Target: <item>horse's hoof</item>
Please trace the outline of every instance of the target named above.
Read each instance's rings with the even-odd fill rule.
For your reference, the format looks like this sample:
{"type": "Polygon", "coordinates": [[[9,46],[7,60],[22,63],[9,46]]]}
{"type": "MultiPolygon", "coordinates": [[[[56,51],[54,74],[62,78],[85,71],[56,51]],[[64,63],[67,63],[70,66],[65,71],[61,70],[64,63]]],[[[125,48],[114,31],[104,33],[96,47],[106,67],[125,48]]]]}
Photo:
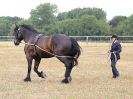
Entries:
{"type": "Polygon", "coordinates": [[[65,79],[61,81],[63,82],[61,83],[66,83],[66,84],[70,82],[66,79],[65,79]]]}
{"type": "Polygon", "coordinates": [[[29,78],[25,78],[24,81],[26,82],[30,82],[32,80],[29,78]]]}
{"type": "Polygon", "coordinates": [[[41,72],[41,77],[46,79],[47,77],[48,76],[44,73],[43,72],[42,70],[41,72]]]}
{"type": "Polygon", "coordinates": [[[66,79],[62,80],[62,83],[66,83],[66,84],[71,82],[72,80],[72,78],[71,77],[67,77],[69,78],[64,78],[66,79]]]}
{"type": "Polygon", "coordinates": [[[67,78],[70,83],[72,80],[71,76],[67,78]]]}

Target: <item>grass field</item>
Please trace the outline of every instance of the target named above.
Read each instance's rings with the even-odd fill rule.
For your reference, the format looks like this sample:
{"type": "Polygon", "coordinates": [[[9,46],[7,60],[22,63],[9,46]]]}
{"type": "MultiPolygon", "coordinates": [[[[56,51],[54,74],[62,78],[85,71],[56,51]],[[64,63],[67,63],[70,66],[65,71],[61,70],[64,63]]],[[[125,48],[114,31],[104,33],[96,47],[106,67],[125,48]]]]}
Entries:
{"type": "Polygon", "coordinates": [[[109,44],[107,43],[90,43],[86,44],[84,43],[80,43],[80,44],[82,48],[82,53],[79,59],[79,65],[73,69],[72,73],[73,81],[69,84],[61,84],[61,82],[60,82],[64,77],[64,73],[65,69],[63,64],[55,58],[47,59],[43,59],[41,62],[39,70],[43,70],[47,75],[47,79],[43,79],[39,78],[33,70],[32,68],[32,71],[31,76],[32,82],[27,82],[29,83],[23,81],[23,78],[25,78],[27,71],[27,64],[25,56],[23,50],[23,45],[16,47],[14,46],[12,42],[0,42],[0,99],[133,99],[133,44],[122,44],[123,50],[121,54],[121,60],[118,62],[117,67],[119,71],[121,76],[117,79],[113,79],[112,76],[110,64],[107,57],[107,52],[109,48],[109,44]]]}

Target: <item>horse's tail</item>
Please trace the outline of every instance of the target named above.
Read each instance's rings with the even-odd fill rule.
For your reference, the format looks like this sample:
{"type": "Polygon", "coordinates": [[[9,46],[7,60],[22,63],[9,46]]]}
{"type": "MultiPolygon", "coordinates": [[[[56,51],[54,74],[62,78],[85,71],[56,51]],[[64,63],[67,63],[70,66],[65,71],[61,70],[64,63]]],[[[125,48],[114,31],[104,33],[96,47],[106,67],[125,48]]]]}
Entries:
{"type": "Polygon", "coordinates": [[[80,51],[81,48],[75,39],[71,38],[72,48],[72,52],[74,55],[74,66],[78,65],[78,61],[77,60],[79,57],[81,53],[81,49],[80,51]]]}

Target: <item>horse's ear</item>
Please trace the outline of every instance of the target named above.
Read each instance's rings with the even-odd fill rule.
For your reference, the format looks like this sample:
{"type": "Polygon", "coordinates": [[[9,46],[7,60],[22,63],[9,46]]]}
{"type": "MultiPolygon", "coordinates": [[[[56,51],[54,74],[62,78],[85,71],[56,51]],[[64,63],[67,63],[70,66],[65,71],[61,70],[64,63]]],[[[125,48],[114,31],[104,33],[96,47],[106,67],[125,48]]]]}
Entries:
{"type": "Polygon", "coordinates": [[[15,27],[18,28],[18,26],[15,22],[15,27]]]}
{"type": "Polygon", "coordinates": [[[14,31],[18,30],[19,26],[15,23],[16,24],[13,24],[14,31]]]}

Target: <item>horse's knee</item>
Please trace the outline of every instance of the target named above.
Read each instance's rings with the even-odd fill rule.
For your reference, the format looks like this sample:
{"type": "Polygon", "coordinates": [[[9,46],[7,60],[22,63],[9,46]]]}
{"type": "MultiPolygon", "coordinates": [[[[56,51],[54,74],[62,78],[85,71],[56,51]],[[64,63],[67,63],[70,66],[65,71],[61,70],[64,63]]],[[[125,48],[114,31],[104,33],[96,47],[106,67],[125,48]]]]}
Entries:
{"type": "Polygon", "coordinates": [[[72,69],[73,67],[73,63],[67,63],[66,66],[67,69],[72,69]]]}

